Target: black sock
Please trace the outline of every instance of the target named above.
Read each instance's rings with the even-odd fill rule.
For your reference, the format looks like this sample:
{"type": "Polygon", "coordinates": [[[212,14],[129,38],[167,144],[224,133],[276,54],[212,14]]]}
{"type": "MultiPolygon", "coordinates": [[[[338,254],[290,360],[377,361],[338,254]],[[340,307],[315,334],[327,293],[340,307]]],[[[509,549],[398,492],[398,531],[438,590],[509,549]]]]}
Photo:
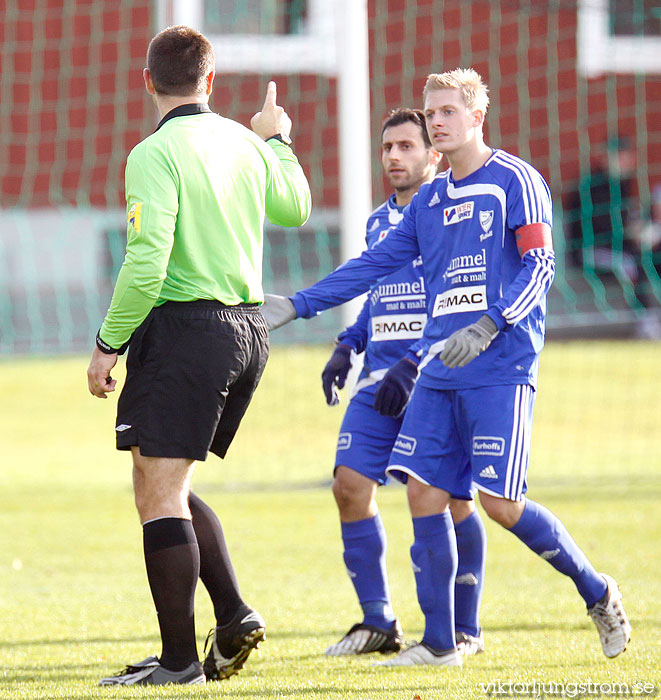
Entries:
{"type": "Polygon", "coordinates": [[[169,670],[176,671],[182,670],[198,659],[194,620],[194,595],[200,567],[200,556],[193,526],[190,520],[166,516],[143,524],[143,536],[146,567],[150,587],[157,612],[162,641],[161,665],[169,670]]]}
{"type": "Polygon", "coordinates": [[[200,577],[210,595],[218,626],[230,621],[238,609],[244,605],[240,592],[220,521],[212,509],[194,493],[189,492],[189,505],[192,515],[192,521],[199,547],[200,557],[200,577]]]}

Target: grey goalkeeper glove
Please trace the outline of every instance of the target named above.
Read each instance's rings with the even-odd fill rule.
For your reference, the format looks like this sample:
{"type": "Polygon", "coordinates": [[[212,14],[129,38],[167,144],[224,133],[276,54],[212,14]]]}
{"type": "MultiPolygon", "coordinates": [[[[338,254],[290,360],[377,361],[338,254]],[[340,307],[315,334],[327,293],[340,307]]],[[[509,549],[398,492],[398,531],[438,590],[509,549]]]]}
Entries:
{"type": "Polygon", "coordinates": [[[475,358],[488,347],[498,333],[497,327],[490,317],[483,315],[478,321],[454,332],[447,340],[441,353],[440,358],[444,365],[450,368],[463,367],[475,358]]]}
{"type": "Polygon", "coordinates": [[[296,311],[293,304],[289,298],[285,296],[270,294],[265,294],[265,300],[261,307],[261,311],[266,321],[269,331],[276,329],[284,325],[297,318],[296,311]]]}

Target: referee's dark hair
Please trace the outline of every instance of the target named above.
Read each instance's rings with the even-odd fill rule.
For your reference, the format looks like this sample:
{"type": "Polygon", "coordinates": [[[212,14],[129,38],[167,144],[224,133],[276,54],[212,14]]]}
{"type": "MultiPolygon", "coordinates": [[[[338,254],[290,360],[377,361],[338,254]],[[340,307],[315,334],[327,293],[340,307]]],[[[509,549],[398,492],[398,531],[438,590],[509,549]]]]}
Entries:
{"type": "Polygon", "coordinates": [[[398,108],[392,110],[388,115],[383,122],[381,132],[381,136],[383,136],[383,132],[388,128],[400,125],[410,121],[419,127],[422,135],[424,144],[428,148],[432,147],[431,141],[428,134],[426,126],[426,122],[424,114],[421,109],[403,108],[398,108]]]}
{"type": "Polygon", "coordinates": [[[204,91],[205,79],[215,66],[215,58],[212,45],[202,34],[187,26],[179,25],[169,27],[158,33],[150,42],[147,54],[147,64],[156,92],[163,95],[178,96],[190,96],[204,91]]]}

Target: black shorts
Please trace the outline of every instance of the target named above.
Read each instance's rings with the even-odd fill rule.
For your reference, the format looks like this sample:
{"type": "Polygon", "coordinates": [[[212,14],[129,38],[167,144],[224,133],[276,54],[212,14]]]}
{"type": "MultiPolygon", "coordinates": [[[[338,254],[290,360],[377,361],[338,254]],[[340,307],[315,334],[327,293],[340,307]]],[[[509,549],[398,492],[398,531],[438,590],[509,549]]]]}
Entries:
{"type": "Polygon", "coordinates": [[[191,302],[168,302],[152,310],[145,320],[136,330],[129,346],[126,381],[118,402],[116,428],[117,448],[124,451],[138,445],[143,456],[205,460],[209,451],[224,457],[243,417],[263,372],[268,357],[269,343],[265,321],[257,305],[226,306],[216,301],[199,300],[191,302]]]}

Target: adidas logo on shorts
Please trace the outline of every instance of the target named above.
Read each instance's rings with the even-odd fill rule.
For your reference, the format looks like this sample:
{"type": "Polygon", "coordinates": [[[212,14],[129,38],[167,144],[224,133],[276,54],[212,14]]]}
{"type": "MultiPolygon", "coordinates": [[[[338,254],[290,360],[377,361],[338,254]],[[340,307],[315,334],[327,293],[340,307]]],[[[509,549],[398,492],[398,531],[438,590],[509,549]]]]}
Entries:
{"type": "Polygon", "coordinates": [[[498,476],[493,466],[494,465],[489,465],[480,471],[479,477],[489,479],[498,479],[498,476]]]}

